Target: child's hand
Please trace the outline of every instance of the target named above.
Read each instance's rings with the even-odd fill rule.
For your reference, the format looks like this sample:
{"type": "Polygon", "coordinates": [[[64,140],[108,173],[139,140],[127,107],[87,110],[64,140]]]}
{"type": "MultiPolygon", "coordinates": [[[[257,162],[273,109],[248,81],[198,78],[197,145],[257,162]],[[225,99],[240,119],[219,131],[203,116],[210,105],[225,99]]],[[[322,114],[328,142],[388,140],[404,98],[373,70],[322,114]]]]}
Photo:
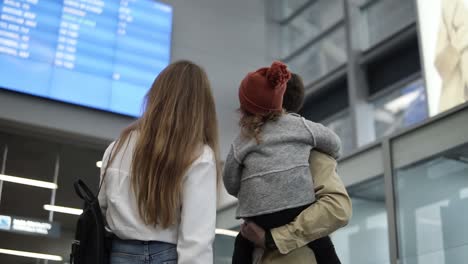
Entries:
{"type": "Polygon", "coordinates": [[[253,222],[247,221],[245,221],[241,226],[240,233],[241,231],[242,236],[255,244],[255,246],[261,248],[265,248],[265,230],[253,222]]]}

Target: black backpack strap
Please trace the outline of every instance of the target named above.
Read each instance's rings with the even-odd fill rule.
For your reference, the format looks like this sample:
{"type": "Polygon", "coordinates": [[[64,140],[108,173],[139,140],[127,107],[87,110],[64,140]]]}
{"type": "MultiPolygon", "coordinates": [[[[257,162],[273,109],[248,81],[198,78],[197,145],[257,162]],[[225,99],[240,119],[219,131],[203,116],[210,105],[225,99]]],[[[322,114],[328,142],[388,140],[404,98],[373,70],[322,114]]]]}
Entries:
{"type": "Polygon", "coordinates": [[[81,180],[76,181],[74,184],[75,191],[80,198],[89,203],[90,203],[96,199],[96,197],[86,184],[80,179],[81,180]]]}

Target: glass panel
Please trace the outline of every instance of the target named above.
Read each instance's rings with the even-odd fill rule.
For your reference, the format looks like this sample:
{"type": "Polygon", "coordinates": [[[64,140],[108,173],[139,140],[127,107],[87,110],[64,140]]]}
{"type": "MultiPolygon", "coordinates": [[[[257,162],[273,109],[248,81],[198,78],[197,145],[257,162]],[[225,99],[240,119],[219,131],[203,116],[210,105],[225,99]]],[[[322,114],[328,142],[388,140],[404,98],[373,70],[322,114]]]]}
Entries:
{"type": "Polygon", "coordinates": [[[297,73],[302,76],[302,77],[306,86],[314,81],[342,65],[346,62],[347,58],[346,50],[345,31],[343,27],[340,27],[329,35],[313,45],[309,47],[301,54],[297,56],[288,63],[292,71],[297,73]]]}
{"type": "Polygon", "coordinates": [[[283,40],[283,44],[284,48],[282,49],[283,53],[280,57],[285,57],[289,55],[321,33],[335,24],[343,18],[343,6],[341,1],[336,1],[322,0],[311,5],[299,15],[287,24],[282,27],[281,37],[283,40]]]}
{"type": "Polygon", "coordinates": [[[235,237],[228,236],[224,235],[216,235],[214,243],[214,263],[217,264],[228,264],[232,263],[232,257],[234,246],[235,237]]]}
{"type": "Polygon", "coordinates": [[[410,24],[416,21],[416,16],[415,5],[414,1],[402,0],[375,0],[373,1],[360,1],[360,8],[362,17],[359,19],[361,23],[358,28],[360,32],[362,49],[366,50],[371,47],[410,24]]]}
{"type": "Polygon", "coordinates": [[[352,121],[349,112],[345,111],[335,115],[322,122],[322,124],[326,126],[332,130],[340,137],[342,144],[342,154],[345,155],[349,154],[353,151],[354,141],[352,126],[352,121]]]}
{"type": "Polygon", "coordinates": [[[335,232],[332,237],[336,249],[342,263],[379,264],[390,264],[387,216],[385,201],[384,182],[383,175],[372,180],[353,186],[348,190],[353,203],[353,217],[347,226],[335,232]]]}
{"type": "Polygon", "coordinates": [[[306,3],[310,1],[311,0],[274,0],[270,3],[273,5],[276,12],[273,16],[273,19],[279,21],[277,20],[282,20],[290,16],[291,15],[306,3]]]}
{"type": "Polygon", "coordinates": [[[374,108],[374,115],[375,133],[377,139],[388,135],[398,130],[418,123],[428,118],[428,112],[426,92],[423,81],[420,79],[375,100],[372,104],[374,108]]]}
{"type": "Polygon", "coordinates": [[[408,264],[450,264],[465,263],[468,258],[468,144],[417,164],[396,170],[396,202],[399,245],[403,263],[408,264]]]}

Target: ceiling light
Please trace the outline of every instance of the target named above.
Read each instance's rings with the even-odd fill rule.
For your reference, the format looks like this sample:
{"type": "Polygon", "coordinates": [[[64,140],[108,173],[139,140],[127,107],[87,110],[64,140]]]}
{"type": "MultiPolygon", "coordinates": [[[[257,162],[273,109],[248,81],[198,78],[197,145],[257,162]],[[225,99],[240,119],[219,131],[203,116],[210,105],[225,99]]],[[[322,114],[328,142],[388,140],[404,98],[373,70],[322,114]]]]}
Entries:
{"type": "Polygon", "coordinates": [[[0,248],[0,254],[4,254],[18,256],[31,258],[47,260],[56,261],[62,261],[63,259],[61,256],[45,254],[37,253],[22,251],[13,250],[5,249],[0,248]]]}
{"type": "Polygon", "coordinates": [[[96,167],[101,168],[102,166],[102,161],[97,161],[96,163],[96,167]]]}
{"type": "Polygon", "coordinates": [[[10,182],[20,184],[28,185],[43,188],[52,189],[56,189],[58,188],[57,184],[49,182],[42,181],[24,178],[6,175],[0,174],[0,181],[10,182]]]}
{"type": "Polygon", "coordinates": [[[224,229],[218,229],[218,227],[215,231],[216,234],[220,235],[224,235],[228,236],[235,237],[238,235],[238,232],[230,230],[224,229]]]}
{"type": "Polygon", "coordinates": [[[46,204],[43,207],[45,210],[50,211],[67,214],[77,215],[81,215],[83,211],[82,209],[79,209],[67,207],[58,206],[46,204]]]}

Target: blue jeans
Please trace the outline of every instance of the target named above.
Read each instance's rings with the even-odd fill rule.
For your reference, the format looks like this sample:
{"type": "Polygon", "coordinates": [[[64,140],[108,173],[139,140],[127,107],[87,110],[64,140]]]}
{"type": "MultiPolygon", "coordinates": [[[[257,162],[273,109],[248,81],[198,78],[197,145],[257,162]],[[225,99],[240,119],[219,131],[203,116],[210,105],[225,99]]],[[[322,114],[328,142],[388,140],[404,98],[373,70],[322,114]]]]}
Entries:
{"type": "Polygon", "coordinates": [[[177,264],[177,250],[176,245],[162,242],[152,241],[148,242],[131,240],[126,240],[114,239],[112,243],[112,247],[110,260],[110,264],[177,264]]]}

